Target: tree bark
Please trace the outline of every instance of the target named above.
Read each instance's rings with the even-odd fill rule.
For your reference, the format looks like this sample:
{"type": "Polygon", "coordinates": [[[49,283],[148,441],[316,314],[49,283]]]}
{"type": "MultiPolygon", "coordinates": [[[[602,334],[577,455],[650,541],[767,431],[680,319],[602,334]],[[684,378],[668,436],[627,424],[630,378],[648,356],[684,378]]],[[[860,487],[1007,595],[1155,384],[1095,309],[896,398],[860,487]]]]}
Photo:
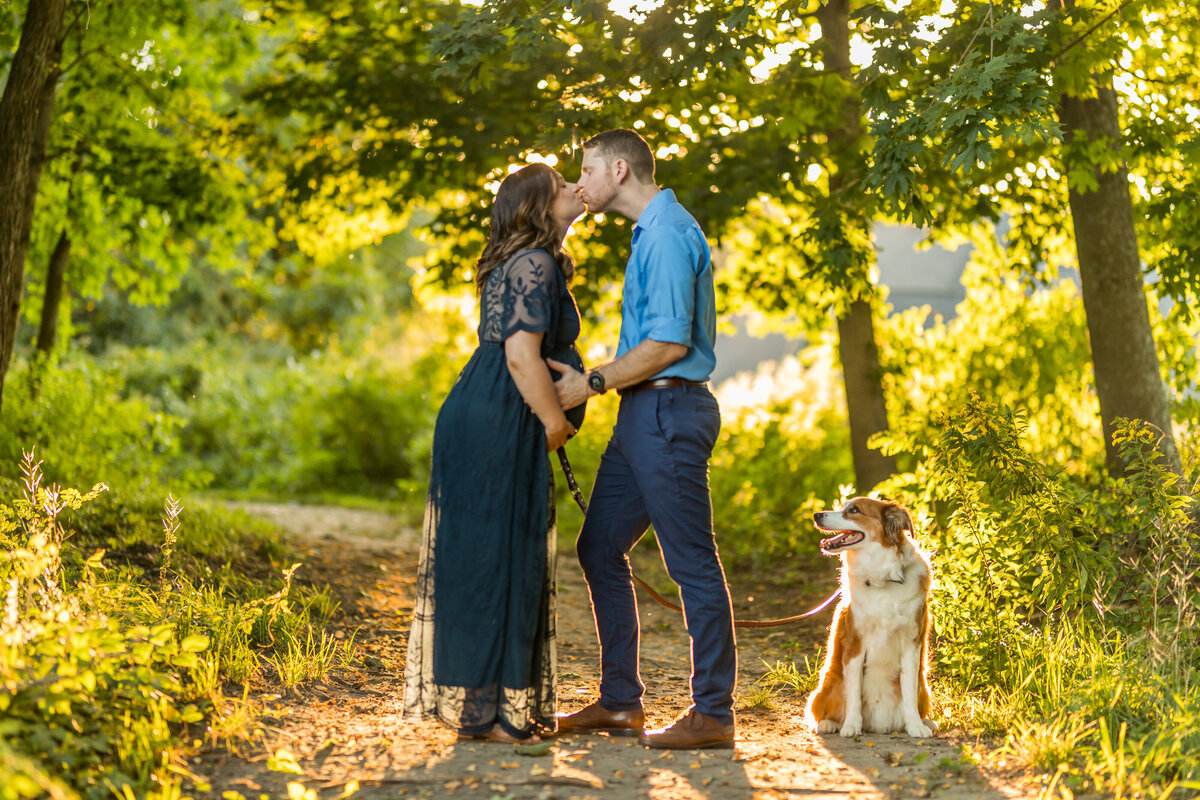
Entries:
{"type": "Polygon", "coordinates": [[[24,279],[24,265],[31,231],[33,209],[46,152],[61,56],[61,36],[65,12],[65,0],[40,0],[30,3],[0,105],[0,395],[14,348],[24,279]]]}
{"type": "MultiPolygon", "coordinates": [[[[887,411],[879,364],[873,317],[875,287],[869,284],[838,320],[839,356],[842,367],[849,422],[853,462],[858,490],[865,493],[895,472],[895,460],[868,446],[868,439],[875,433],[888,430],[887,411]]],[[[842,105],[840,119],[827,129],[828,140],[837,168],[829,177],[829,197],[837,199],[853,177],[861,171],[861,163],[856,156],[863,133],[861,103],[855,95],[849,93],[842,105]]],[[[851,76],[849,21],[849,0],[831,0],[815,12],[822,28],[823,67],[849,80],[851,76]]]]}
{"type": "Polygon", "coordinates": [[[863,300],[856,300],[851,305],[847,313],[838,319],[839,350],[848,409],[852,454],[858,490],[865,493],[895,472],[894,459],[868,446],[868,440],[873,434],[889,429],[873,322],[873,310],[871,304],[863,300]]]}
{"type": "MultiPolygon", "coordinates": [[[[1099,185],[1093,191],[1069,187],[1069,200],[1106,450],[1106,466],[1112,475],[1121,475],[1126,468],[1112,440],[1116,418],[1146,420],[1164,433],[1160,447],[1166,465],[1180,473],[1180,459],[1174,443],[1168,395],[1161,371],[1149,317],[1127,169],[1123,163],[1117,171],[1092,170],[1099,185]]],[[[1096,98],[1063,97],[1059,112],[1068,145],[1076,140],[1105,142],[1110,148],[1119,148],[1121,139],[1117,97],[1109,80],[1101,81],[1096,98]]],[[[1068,163],[1065,170],[1068,175],[1079,168],[1068,163]]]]}
{"type": "Polygon", "coordinates": [[[66,267],[69,260],[71,242],[68,230],[64,227],[53,251],[48,264],[41,316],[36,346],[38,351],[48,355],[54,347],[63,292],[66,267]]]}

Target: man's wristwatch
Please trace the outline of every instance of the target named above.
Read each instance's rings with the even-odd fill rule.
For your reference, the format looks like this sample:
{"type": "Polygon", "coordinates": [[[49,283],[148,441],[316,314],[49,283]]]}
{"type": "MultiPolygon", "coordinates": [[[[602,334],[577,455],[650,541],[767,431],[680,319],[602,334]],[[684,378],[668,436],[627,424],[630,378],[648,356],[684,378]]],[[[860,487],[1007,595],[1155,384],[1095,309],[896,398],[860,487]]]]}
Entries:
{"type": "Polygon", "coordinates": [[[603,394],[606,390],[606,385],[604,375],[598,371],[591,371],[587,377],[587,382],[590,389],[598,394],[603,394]]]}

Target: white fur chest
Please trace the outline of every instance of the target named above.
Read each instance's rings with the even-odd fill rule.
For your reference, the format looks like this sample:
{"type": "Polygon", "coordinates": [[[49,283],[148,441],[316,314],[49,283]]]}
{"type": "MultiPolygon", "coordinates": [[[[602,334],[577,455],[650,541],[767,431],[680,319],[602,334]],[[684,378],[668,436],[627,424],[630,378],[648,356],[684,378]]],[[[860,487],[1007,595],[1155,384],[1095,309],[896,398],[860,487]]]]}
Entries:
{"type": "Polygon", "coordinates": [[[883,614],[893,617],[911,603],[918,607],[923,602],[929,574],[927,566],[910,545],[897,550],[873,544],[858,551],[844,553],[841,574],[841,584],[844,595],[850,598],[857,615],[860,610],[869,614],[875,607],[883,614]]]}
{"type": "Polygon", "coordinates": [[[881,731],[903,729],[905,721],[901,701],[901,665],[921,647],[928,570],[924,562],[911,551],[871,546],[847,558],[843,568],[842,587],[850,603],[850,620],[861,642],[863,663],[861,690],[863,729],[881,731]]]}

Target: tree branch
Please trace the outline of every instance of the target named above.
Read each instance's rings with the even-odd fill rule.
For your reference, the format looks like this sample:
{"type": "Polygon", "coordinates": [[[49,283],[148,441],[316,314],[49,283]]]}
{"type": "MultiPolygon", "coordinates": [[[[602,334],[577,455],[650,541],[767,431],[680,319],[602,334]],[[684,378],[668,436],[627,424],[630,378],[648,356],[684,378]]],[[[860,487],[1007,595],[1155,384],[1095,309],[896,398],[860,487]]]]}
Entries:
{"type": "MultiPolygon", "coordinates": [[[[989,2],[989,8],[978,28],[974,31],[963,52],[953,67],[947,72],[946,80],[948,81],[970,53],[976,39],[985,26],[991,24],[994,30],[993,7],[989,2]]],[[[934,99],[926,109],[926,113],[935,106],[940,99],[935,95],[934,99]]]]}
{"type": "Polygon", "coordinates": [[[87,51],[82,51],[67,65],[62,66],[61,72],[65,73],[69,71],[90,55],[99,52],[104,51],[104,45],[100,45],[87,51]]]}
{"type": "Polygon", "coordinates": [[[61,47],[74,31],[83,15],[87,13],[90,21],[90,2],[85,2],[83,6],[71,21],[64,29],[59,42],[61,47]]]}
{"type": "Polygon", "coordinates": [[[1067,45],[1062,48],[1054,55],[1049,60],[1049,64],[1054,65],[1057,59],[1076,46],[1098,29],[1103,24],[1121,11],[1134,0],[1123,0],[1120,4],[1109,13],[1096,22],[1087,30],[1067,45]]]}

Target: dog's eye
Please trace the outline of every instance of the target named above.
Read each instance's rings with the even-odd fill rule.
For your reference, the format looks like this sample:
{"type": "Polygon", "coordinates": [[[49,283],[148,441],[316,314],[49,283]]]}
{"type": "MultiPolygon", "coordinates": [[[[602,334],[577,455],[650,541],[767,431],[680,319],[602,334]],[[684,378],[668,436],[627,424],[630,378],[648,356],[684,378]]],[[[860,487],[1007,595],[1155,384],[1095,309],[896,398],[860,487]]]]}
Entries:
{"type": "Polygon", "coordinates": [[[847,507],[843,513],[848,514],[857,514],[858,510],[856,506],[852,505],[847,507]]]}

